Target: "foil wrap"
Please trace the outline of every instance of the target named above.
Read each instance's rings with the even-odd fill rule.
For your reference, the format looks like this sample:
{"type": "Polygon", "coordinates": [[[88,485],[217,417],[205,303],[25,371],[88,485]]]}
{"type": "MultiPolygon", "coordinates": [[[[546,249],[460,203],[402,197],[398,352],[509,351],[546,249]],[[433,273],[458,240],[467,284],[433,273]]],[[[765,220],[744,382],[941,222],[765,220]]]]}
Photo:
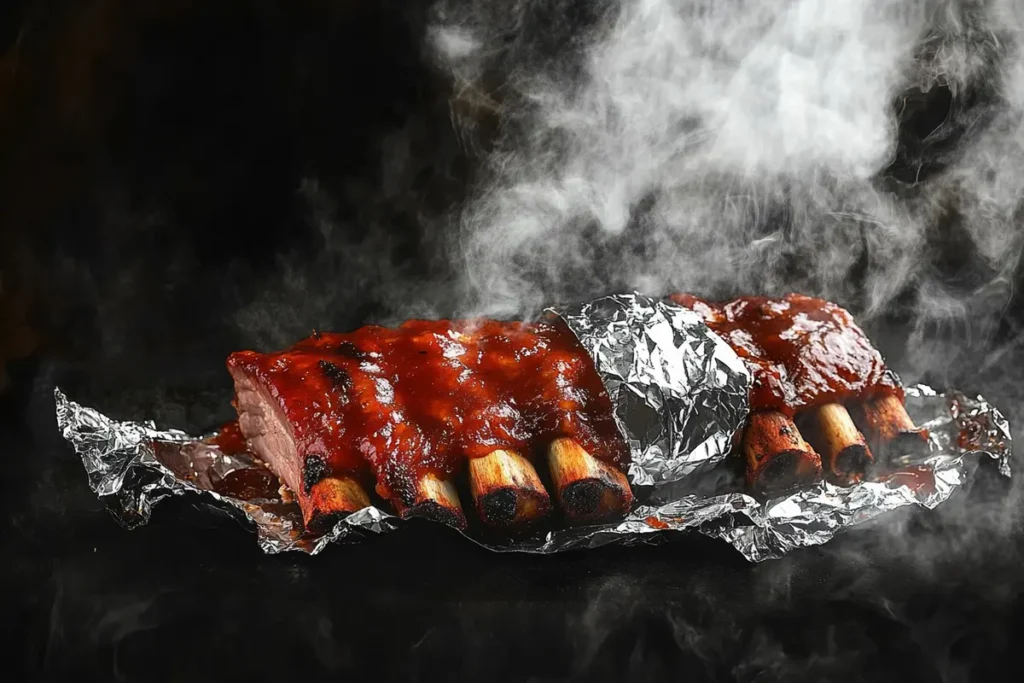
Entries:
{"type": "MultiPolygon", "coordinates": [[[[748,412],[749,373],[734,352],[687,309],[638,294],[607,297],[579,306],[550,311],[564,319],[589,352],[613,402],[616,421],[633,453],[629,473],[638,501],[623,521],[569,528],[553,523],[526,536],[498,537],[469,529],[468,538],[492,550],[542,553],[663,539],[669,532],[687,531],[725,540],[751,562],[777,558],[797,548],[823,544],[840,531],[909,505],[933,508],[947,499],[964,483],[977,458],[992,458],[1003,476],[1010,476],[1011,434],[1002,413],[980,396],[971,398],[956,391],[940,393],[922,385],[907,388],[907,408],[917,424],[929,430],[928,454],[896,458],[894,471],[845,488],[823,482],[763,501],[737,490],[720,490],[730,462],[724,460],[748,412]]],[[[407,521],[372,505],[341,520],[329,533],[313,536],[304,531],[298,505],[263,464],[251,456],[223,453],[209,435],[192,435],[148,423],[117,421],[69,399],[55,387],[56,423],[82,460],[91,487],[125,528],[134,528],[148,522],[153,505],[169,495],[188,494],[255,527],[260,547],[269,554],[292,550],[316,554],[331,542],[349,542],[404,527],[407,521]]]]}
{"type": "Polygon", "coordinates": [[[628,474],[633,486],[651,486],[673,482],[716,465],[728,455],[734,435],[748,415],[748,396],[752,380],[748,369],[733,349],[707,327],[699,315],[676,304],[636,294],[609,296],[571,308],[551,310],[565,321],[592,358],[612,402],[615,421],[630,447],[631,459],[628,474]]]}

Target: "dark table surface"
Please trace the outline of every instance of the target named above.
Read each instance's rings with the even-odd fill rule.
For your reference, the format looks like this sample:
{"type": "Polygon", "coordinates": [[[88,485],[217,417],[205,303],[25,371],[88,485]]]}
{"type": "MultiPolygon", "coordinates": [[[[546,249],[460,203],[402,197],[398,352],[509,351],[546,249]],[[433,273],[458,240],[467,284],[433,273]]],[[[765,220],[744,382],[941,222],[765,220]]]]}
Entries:
{"type": "MultiPolygon", "coordinates": [[[[58,368],[34,367],[29,390],[5,409],[2,554],[3,624],[16,666],[34,680],[105,679],[137,681],[293,676],[414,680],[679,680],[1017,680],[1023,668],[1015,650],[1024,622],[1023,536],[1007,510],[1016,497],[1008,484],[984,468],[970,490],[934,512],[918,511],[894,515],[881,525],[845,534],[823,547],[798,551],[784,559],[751,566],[725,544],[690,536],[665,538],[663,543],[540,556],[497,554],[481,549],[454,532],[425,523],[357,545],[331,547],[319,556],[263,556],[251,531],[183,497],[159,504],[150,524],[133,531],[121,530],[88,489],[80,462],[55,429],[51,394],[58,368]]],[[[165,399],[157,414],[176,414],[174,400],[165,399]]],[[[197,407],[219,395],[214,391],[194,396],[197,407]]],[[[128,397],[105,396],[111,406],[136,399],[128,397]]],[[[78,391],[103,405],[104,396],[78,391]]]]}

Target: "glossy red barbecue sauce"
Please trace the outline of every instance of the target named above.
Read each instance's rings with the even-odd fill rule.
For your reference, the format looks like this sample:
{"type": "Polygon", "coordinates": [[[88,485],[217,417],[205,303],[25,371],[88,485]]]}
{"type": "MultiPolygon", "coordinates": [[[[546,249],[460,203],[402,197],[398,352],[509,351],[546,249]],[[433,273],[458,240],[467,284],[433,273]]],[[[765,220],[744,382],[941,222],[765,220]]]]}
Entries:
{"type": "Polygon", "coordinates": [[[751,410],[778,410],[791,416],[801,409],[824,404],[891,394],[903,397],[902,388],[887,369],[881,356],[845,309],[824,300],[797,294],[789,294],[782,298],[744,297],[721,303],[712,303],[687,294],[673,294],[671,300],[693,310],[703,316],[709,328],[722,337],[745,360],[752,371],[751,410]]]}
{"type": "Polygon", "coordinates": [[[496,449],[511,449],[528,456],[540,455],[552,440],[563,435],[578,440],[593,456],[624,466],[628,452],[612,418],[611,404],[588,355],[565,324],[482,321],[410,321],[397,328],[369,326],[348,334],[317,334],[284,351],[270,354],[235,353],[228,362],[242,365],[268,386],[295,427],[296,436],[311,435],[318,443],[300,445],[299,453],[323,453],[332,471],[357,472],[369,463],[383,497],[411,495],[414,482],[428,470],[445,476],[462,469],[464,458],[485,456],[496,449]]]}
{"type": "Polygon", "coordinates": [[[911,466],[898,471],[880,476],[877,481],[885,483],[894,488],[905,486],[917,495],[931,495],[935,490],[935,475],[933,470],[926,466],[911,466]]]}
{"type": "Polygon", "coordinates": [[[219,429],[214,437],[209,442],[218,447],[221,452],[231,455],[240,454],[248,452],[245,438],[242,434],[237,419],[226,423],[219,429]]]}

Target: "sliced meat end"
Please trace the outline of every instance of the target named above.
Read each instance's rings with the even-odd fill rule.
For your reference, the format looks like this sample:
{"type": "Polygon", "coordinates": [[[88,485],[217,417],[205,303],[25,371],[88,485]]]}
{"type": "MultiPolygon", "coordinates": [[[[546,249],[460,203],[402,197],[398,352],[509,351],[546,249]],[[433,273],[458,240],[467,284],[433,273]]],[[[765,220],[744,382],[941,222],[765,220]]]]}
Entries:
{"type": "Polygon", "coordinates": [[[235,406],[239,416],[238,424],[250,450],[268,465],[273,472],[279,476],[296,497],[302,510],[304,523],[310,531],[319,531],[328,528],[341,517],[370,505],[369,497],[357,479],[344,473],[331,473],[323,455],[300,452],[293,427],[280,404],[266,385],[239,365],[229,363],[229,370],[235,384],[235,406]]]}

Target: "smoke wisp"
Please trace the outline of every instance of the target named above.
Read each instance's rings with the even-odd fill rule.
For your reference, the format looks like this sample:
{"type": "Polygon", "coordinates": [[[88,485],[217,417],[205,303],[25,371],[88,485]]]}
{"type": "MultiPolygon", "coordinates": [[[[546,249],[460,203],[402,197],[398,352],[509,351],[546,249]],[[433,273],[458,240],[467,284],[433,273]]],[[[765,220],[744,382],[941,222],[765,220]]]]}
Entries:
{"type": "Polygon", "coordinates": [[[565,40],[555,49],[531,46],[534,6],[517,2],[511,19],[489,22],[480,7],[442,12],[433,34],[437,53],[465,89],[497,66],[512,76],[501,85],[506,124],[489,161],[492,176],[459,216],[461,230],[454,249],[463,273],[467,312],[502,315],[529,314],[553,302],[633,287],[649,292],[696,291],[711,296],[803,290],[840,301],[866,322],[896,309],[913,312],[916,345],[936,336],[934,328],[960,328],[957,342],[983,342],[1009,298],[1021,246],[1015,213],[1021,186],[1020,90],[1024,86],[1016,47],[1021,27],[1018,4],[884,1],[677,2],[650,0],[601,6],[582,39],[565,40]],[[955,103],[918,146],[955,137],[958,143],[925,150],[929,164],[897,158],[901,116],[909,118],[908,96],[949,91],[955,103]]]}

